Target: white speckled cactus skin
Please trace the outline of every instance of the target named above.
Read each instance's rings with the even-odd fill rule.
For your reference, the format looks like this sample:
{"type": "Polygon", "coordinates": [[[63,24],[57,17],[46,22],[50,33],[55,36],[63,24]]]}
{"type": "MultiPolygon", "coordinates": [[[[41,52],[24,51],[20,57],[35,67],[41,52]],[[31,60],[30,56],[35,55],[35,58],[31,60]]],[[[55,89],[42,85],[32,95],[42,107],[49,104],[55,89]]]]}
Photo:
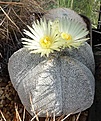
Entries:
{"type": "MultiPolygon", "coordinates": [[[[45,110],[39,115],[41,116],[45,116],[46,114],[46,110],[48,110],[51,116],[53,110],[57,116],[59,115],[71,113],[71,112],[76,113],[80,111],[82,111],[90,107],[93,102],[94,96],[94,78],[91,71],[83,64],[75,58],[67,56],[61,56],[58,58],[49,60],[45,60],[45,58],[41,58],[40,55],[34,54],[30,54],[28,50],[24,48],[22,48],[13,54],[9,61],[8,67],[11,80],[15,88],[16,89],[23,104],[30,113],[32,116],[34,112],[31,112],[30,95],[32,98],[32,103],[36,111],[45,110]]],[[[77,58],[81,59],[82,62],[82,58],[77,58]]]]}
{"type": "Polygon", "coordinates": [[[93,54],[91,46],[87,43],[85,41],[84,45],[83,45],[77,49],[68,49],[64,50],[63,55],[66,55],[76,59],[82,63],[88,68],[89,68],[92,73],[94,74],[95,72],[95,63],[93,54]]]}
{"type": "MultiPolygon", "coordinates": [[[[70,113],[75,113],[83,111],[91,106],[93,102],[94,98],[95,82],[93,74],[94,74],[95,66],[92,48],[86,42],[78,49],[73,49],[71,50],[67,49],[65,50],[57,56],[49,59],[42,57],[41,58],[39,54],[32,54],[25,48],[23,48],[19,50],[12,55],[9,60],[8,67],[10,77],[13,85],[16,90],[17,91],[22,103],[31,115],[35,115],[34,114],[32,110],[32,106],[34,106],[35,111],[41,112],[40,113],[39,117],[44,117],[46,116],[46,112],[47,110],[51,116],[54,112],[56,116],[59,116],[63,114],[66,115],[70,113]],[[31,98],[31,103],[30,100],[30,96],[31,98]]],[[[76,19],[77,14],[74,12],[70,10],[74,15],[68,14],[69,17],[82,21],[85,27],[86,25],[78,16],[76,19]]]]}

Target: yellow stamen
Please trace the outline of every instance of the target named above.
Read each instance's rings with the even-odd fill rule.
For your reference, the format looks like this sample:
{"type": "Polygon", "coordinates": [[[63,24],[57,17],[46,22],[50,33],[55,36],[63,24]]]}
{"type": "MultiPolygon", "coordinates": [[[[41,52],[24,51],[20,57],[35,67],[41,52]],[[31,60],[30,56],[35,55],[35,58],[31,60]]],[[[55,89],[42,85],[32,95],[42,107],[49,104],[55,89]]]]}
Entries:
{"type": "Polygon", "coordinates": [[[72,39],[71,35],[63,32],[61,35],[62,38],[67,40],[71,40],[72,39]]]}
{"type": "Polygon", "coordinates": [[[42,48],[47,48],[47,49],[51,47],[52,43],[52,41],[51,37],[47,36],[44,36],[44,37],[40,39],[40,44],[42,48]]]}

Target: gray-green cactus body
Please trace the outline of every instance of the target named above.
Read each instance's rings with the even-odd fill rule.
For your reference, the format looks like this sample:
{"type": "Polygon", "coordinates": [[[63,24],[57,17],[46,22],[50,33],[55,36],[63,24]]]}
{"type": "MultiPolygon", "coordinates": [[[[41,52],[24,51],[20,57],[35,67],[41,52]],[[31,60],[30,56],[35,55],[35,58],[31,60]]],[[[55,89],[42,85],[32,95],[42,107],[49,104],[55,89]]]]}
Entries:
{"type": "Polygon", "coordinates": [[[59,19],[63,17],[67,17],[71,19],[73,19],[79,22],[84,26],[86,27],[86,24],[82,18],[83,17],[79,17],[81,16],[79,15],[74,11],[68,8],[55,8],[57,9],[53,9],[46,12],[43,17],[44,18],[47,20],[52,20],[59,19]]]}
{"type": "Polygon", "coordinates": [[[94,75],[95,71],[95,64],[94,57],[91,46],[89,44],[85,42],[84,44],[77,49],[74,48],[70,49],[65,49],[63,53],[63,55],[68,56],[69,56],[76,59],[82,63],[88,68],[89,68],[94,75]]]}
{"type": "Polygon", "coordinates": [[[29,71],[33,66],[33,68],[37,65],[46,58],[41,57],[39,54],[34,54],[30,53],[30,51],[26,48],[22,48],[20,49],[16,52],[13,54],[9,60],[8,69],[12,70],[10,73],[9,71],[11,80],[15,80],[13,81],[12,82],[14,86],[16,90],[18,86],[21,81],[24,77],[22,76],[25,76],[27,71],[29,71]]]}
{"type": "Polygon", "coordinates": [[[77,60],[71,57],[67,56],[62,56],[48,60],[43,59],[45,58],[40,58],[40,56],[35,54],[33,55],[29,53],[30,52],[25,49],[21,49],[13,55],[10,59],[8,66],[10,76],[13,84],[16,89],[23,104],[30,113],[31,115],[35,115],[34,114],[32,110],[32,106],[34,107],[35,111],[39,111],[40,113],[39,117],[40,116],[46,116],[46,112],[47,110],[51,116],[54,112],[57,116],[59,115],[80,112],[90,107],[93,102],[94,96],[94,78],[90,70],[83,64],[77,60]],[[30,103],[30,99],[31,97],[31,101],[30,103]]]}

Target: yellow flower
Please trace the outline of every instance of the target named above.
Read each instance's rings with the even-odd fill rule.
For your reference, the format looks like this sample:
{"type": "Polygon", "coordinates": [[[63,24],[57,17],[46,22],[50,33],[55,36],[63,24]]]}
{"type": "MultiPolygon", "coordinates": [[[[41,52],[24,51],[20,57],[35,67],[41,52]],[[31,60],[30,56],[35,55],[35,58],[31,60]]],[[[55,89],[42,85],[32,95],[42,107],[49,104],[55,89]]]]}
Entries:
{"type": "Polygon", "coordinates": [[[30,39],[28,38],[23,38],[21,39],[25,41],[21,42],[23,43],[25,47],[26,47],[34,53],[41,53],[41,56],[46,55],[48,57],[50,53],[53,53],[55,51],[60,51],[61,42],[61,38],[58,30],[57,24],[54,23],[58,23],[56,21],[52,22],[50,21],[46,22],[45,18],[44,20],[40,19],[40,23],[39,21],[33,23],[32,26],[33,27],[29,27],[28,25],[28,27],[30,31],[24,30],[24,34],[25,34],[30,37],[30,39]]]}
{"type": "Polygon", "coordinates": [[[61,18],[59,24],[59,30],[61,34],[61,38],[62,38],[64,42],[63,43],[63,47],[66,47],[71,48],[72,47],[77,48],[83,43],[90,38],[86,38],[86,36],[89,32],[87,30],[87,28],[86,28],[80,23],[75,20],[72,20],[69,18],[64,17],[66,18],[61,18]]]}

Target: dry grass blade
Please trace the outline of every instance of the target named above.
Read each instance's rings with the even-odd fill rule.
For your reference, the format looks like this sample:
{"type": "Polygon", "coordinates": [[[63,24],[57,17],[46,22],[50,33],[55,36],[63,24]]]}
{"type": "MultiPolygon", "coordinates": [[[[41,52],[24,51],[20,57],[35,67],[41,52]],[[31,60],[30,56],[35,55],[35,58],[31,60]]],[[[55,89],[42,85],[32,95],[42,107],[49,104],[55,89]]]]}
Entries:
{"type": "Polygon", "coordinates": [[[1,115],[4,121],[6,121],[6,120],[1,110],[0,111],[1,115]]]}
{"type": "Polygon", "coordinates": [[[1,21],[0,26],[4,23],[4,22],[6,18],[6,17],[1,21]]]}
{"type": "Polygon", "coordinates": [[[53,114],[53,121],[55,121],[55,111],[53,114]]]}
{"type": "Polygon", "coordinates": [[[25,119],[25,108],[24,106],[23,116],[23,120],[22,121],[26,120],[25,119]]]}
{"type": "Polygon", "coordinates": [[[15,116],[14,121],[22,121],[17,108],[16,103],[15,105],[15,116]]]}
{"type": "Polygon", "coordinates": [[[31,93],[30,95],[29,93],[30,98],[30,102],[32,107],[32,110],[34,114],[37,121],[39,121],[38,115],[39,114],[35,112],[34,107],[32,103],[31,93]]]}
{"type": "Polygon", "coordinates": [[[81,112],[80,112],[77,117],[76,120],[77,121],[78,121],[81,114],[81,112]]]}
{"type": "Polygon", "coordinates": [[[32,121],[37,117],[35,116],[39,117],[37,116],[41,113],[40,112],[36,114],[30,121],[32,121]]]}
{"type": "Polygon", "coordinates": [[[18,2],[6,2],[0,1],[0,4],[4,4],[15,5],[22,5],[24,3],[18,2]]]}
{"type": "Polygon", "coordinates": [[[47,110],[46,112],[46,117],[45,121],[49,121],[49,114],[47,110]]]}
{"type": "Polygon", "coordinates": [[[62,119],[61,121],[63,121],[67,119],[71,114],[72,116],[72,113],[69,114],[62,119]]]}
{"type": "Polygon", "coordinates": [[[95,32],[101,34],[101,32],[100,31],[92,30],[95,32]]]}
{"type": "Polygon", "coordinates": [[[101,44],[96,44],[98,45],[93,45],[96,47],[101,46],[101,44]]]}
{"type": "Polygon", "coordinates": [[[8,19],[9,21],[10,19],[10,21],[18,30],[22,36],[23,36],[23,35],[19,28],[15,23],[14,21],[13,23],[13,21],[4,10],[0,5],[0,8],[4,14],[8,19]]]}
{"type": "Polygon", "coordinates": [[[0,57],[3,58],[2,54],[0,52],[0,57]]]}
{"type": "Polygon", "coordinates": [[[19,28],[11,19],[1,6],[0,7],[0,8],[5,15],[11,22],[15,27],[16,25],[16,27],[19,31],[19,28]]]}
{"type": "Polygon", "coordinates": [[[18,16],[13,8],[11,8],[14,13],[19,20],[26,26],[25,22],[18,16]]]}
{"type": "Polygon", "coordinates": [[[64,117],[64,115],[60,116],[58,119],[57,117],[57,121],[61,121],[64,117]]]}

